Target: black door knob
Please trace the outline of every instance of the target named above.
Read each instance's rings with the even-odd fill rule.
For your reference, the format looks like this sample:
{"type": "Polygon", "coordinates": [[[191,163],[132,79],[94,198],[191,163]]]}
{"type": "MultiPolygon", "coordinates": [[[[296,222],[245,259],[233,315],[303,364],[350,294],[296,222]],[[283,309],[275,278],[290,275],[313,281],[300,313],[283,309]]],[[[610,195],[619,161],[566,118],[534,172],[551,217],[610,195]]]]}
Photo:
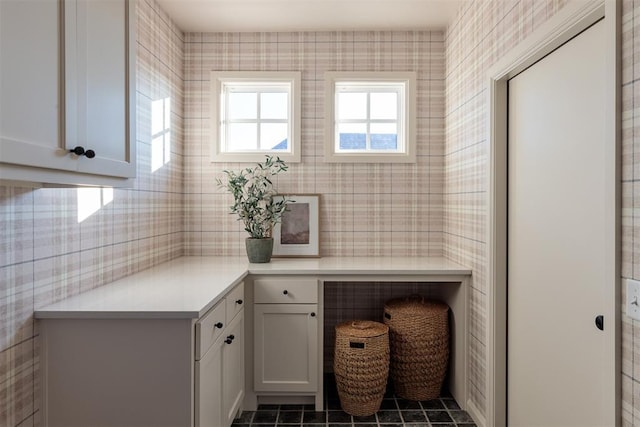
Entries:
{"type": "Polygon", "coordinates": [[[597,315],[595,319],[595,323],[596,327],[600,330],[604,330],[604,316],[602,315],[597,315]]]}

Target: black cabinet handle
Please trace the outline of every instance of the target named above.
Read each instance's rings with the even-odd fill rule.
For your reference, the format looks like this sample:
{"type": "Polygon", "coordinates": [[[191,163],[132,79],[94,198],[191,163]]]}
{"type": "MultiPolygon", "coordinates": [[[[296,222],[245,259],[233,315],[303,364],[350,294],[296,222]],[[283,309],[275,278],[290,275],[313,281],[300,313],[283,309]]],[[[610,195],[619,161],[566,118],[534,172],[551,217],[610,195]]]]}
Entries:
{"type": "Polygon", "coordinates": [[[214,328],[220,328],[220,330],[223,326],[223,323],[221,322],[216,322],[218,323],[214,324],[214,328]]]}
{"type": "Polygon", "coordinates": [[[241,305],[243,304],[243,300],[242,299],[238,299],[237,301],[236,299],[236,304],[241,305]]]}
{"type": "Polygon", "coordinates": [[[316,315],[316,313],[315,312],[311,312],[310,315],[311,317],[315,317],[316,315]]]}
{"type": "Polygon", "coordinates": [[[288,294],[288,290],[285,289],[283,292],[284,295],[287,295],[288,294]]]}
{"type": "Polygon", "coordinates": [[[77,146],[73,148],[68,151],[78,156],[82,156],[83,155],[89,159],[94,158],[96,154],[95,154],[94,150],[89,149],[85,151],[84,147],[80,146],[77,146]]]}
{"type": "Polygon", "coordinates": [[[234,335],[230,335],[225,339],[225,343],[227,344],[231,344],[235,338],[235,336],[234,335]]]}

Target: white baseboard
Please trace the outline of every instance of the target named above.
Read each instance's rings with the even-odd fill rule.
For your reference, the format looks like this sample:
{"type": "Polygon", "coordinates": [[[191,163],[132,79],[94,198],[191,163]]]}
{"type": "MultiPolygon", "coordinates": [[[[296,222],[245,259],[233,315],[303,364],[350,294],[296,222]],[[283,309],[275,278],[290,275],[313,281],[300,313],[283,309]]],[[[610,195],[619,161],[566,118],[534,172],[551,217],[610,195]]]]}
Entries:
{"type": "Polygon", "coordinates": [[[467,406],[466,410],[468,414],[472,417],[477,427],[487,427],[485,418],[478,409],[474,403],[470,400],[469,401],[468,399],[466,407],[467,406]]]}

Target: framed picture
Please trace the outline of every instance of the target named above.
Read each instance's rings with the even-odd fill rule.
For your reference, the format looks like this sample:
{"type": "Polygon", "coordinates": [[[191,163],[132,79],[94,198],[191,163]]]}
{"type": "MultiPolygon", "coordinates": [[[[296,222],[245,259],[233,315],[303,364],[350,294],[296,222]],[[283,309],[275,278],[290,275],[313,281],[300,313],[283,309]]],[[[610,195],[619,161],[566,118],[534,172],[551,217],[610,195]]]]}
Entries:
{"type": "Polygon", "coordinates": [[[287,209],[283,214],[281,222],[274,227],[273,236],[274,240],[273,257],[319,257],[319,239],[320,235],[319,224],[319,211],[320,195],[316,194],[287,194],[274,196],[280,198],[285,197],[290,200],[287,204],[287,209]]]}

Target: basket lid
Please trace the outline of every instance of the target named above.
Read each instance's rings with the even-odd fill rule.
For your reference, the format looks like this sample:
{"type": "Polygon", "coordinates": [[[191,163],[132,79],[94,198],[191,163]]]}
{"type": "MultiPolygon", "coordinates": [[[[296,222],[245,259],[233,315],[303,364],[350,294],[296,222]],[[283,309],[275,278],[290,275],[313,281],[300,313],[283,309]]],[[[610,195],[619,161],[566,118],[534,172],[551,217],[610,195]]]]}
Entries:
{"type": "Polygon", "coordinates": [[[401,312],[404,314],[414,314],[418,315],[429,312],[429,313],[446,311],[449,309],[448,305],[443,302],[424,298],[423,296],[413,295],[412,296],[392,299],[386,302],[384,308],[391,312],[401,312]]]}
{"type": "Polygon", "coordinates": [[[350,321],[344,322],[336,326],[336,335],[340,335],[361,338],[366,338],[379,336],[387,334],[389,330],[388,326],[382,323],[368,320],[354,320],[350,321]]]}

